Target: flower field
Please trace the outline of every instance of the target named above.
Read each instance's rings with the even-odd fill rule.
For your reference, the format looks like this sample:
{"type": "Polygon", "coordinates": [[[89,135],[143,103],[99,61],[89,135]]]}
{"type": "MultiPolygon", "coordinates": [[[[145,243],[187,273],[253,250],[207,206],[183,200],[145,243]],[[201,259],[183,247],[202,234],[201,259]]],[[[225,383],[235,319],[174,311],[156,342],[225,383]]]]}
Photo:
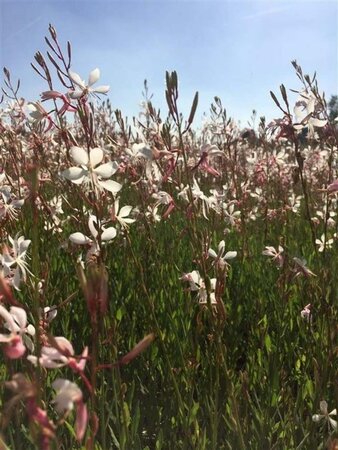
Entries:
{"type": "Polygon", "coordinates": [[[315,76],[306,75],[294,60],[296,93],[281,85],[279,93],[268,93],[276,107],[276,119],[271,122],[253,115],[251,127],[242,128],[229,116],[220,98],[215,97],[207,117],[197,127],[198,93],[191,100],[191,111],[185,118],[180,111],[180,87],[176,72],[166,72],[164,88],[168,111],[158,111],[145,81],[141,111],[132,120],[113,108],[106,96],[110,89],[108,75],[94,68],[85,82],[72,66],[72,48],[50,26],[44,51],[36,53],[32,67],[46,85],[39,101],[31,102],[20,97],[20,82],[5,67],[0,115],[0,316],[1,386],[0,449],[85,449],[158,450],[162,449],[239,450],[338,449],[336,406],[338,399],[337,372],[338,231],[338,128],[315,76]]]}

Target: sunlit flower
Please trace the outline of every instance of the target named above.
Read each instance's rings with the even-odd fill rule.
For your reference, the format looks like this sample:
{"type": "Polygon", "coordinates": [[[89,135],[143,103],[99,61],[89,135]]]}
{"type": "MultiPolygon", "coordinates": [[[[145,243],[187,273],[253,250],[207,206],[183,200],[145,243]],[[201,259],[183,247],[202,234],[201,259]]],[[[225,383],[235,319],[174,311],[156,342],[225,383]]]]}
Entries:
{"type": "Polygon", "coordinates": [[[89,154],[84,148],[73,146],[70,151],[70,155],[77,166],[70,167],[61,173],[67,179],[76,184],[91,184],[93,188],[97,187],[105,189],[115,194],[123,187],[118,183],[112,180],[106,180],[109,178],[117,171],[118,167],[117,163],[110,161],[100,165],[104,157],[104,153],[102,149],[97,147],[90,150],[89,154]]]}
{"type": "Polygon", "coordinates": [[[98,242],[99,231],[101,231],[100,235],[100,239],[102,242],[106,242],[110,241],[116,237],[117,232],[114,227],[103,228],[105,227],[100,223],[95,215],[90,215],[88,221],[88,227],[91,233],[91,237],[89,237],[80,232],[72,233],[69,237],[70,241],[78,245],[90,245],[90,249],[89,251],[91,254],[99,251],[99,240],[98,242]]]}
{"type": "Polygon", "coordinates": [[[135,219],[128,217],[132,210],[132,206],[129,205],[125,206],[123,206],[120,210],[119,205],[119,199],[117,198],[114,203],[114,205],[112,213],[112,221],[117,220],[123,228],[128,228],[128,225],[135,222],[135,219]]]}
{"type": "Polygon", "coordinates": [[[57,308],[54,304],[53,306],[47,306],[43,308],[40,309],[40,316],[43,321],[49,323],[57,316],[57,308]]]}
{"type": "Polygon", "coordinates": [[[87,85],[76,72],[69,71],[69,76],[75,85],[76,86],[74,91],[69,92],[69,97],[73,99],[78,99],[84,96],[92,94],[106,94],[109,90],[110,87],[107,85],[99,86],[95,88],[91,87],[97,82],[100,77],[100,70],[97,68],[90,72],[88,81],[87,85]]]}
{"type": "Polygon", "coordinates": [[[155,223],[161,221],[161,217],[158,213],[158,206],[153,205],[155,206],[148,205],[145,215],[150,221],[155,223]]]}
{"type": "Polygon", "coordinates": [[[27,108],[29,116],[28,118],[31,123],[36,124],[43,124],[45,129],[43,130],[46,132],[50,130],[53,126],[54,124],[52,119],[49,114],[42,106],[39,102],[32,102],[27,104],[27,108]]]}
{"type": "Polygon", "coordinates": [[[327,120],[318,118],[318,114],[316,110],[318,102],[314,94],[311,92],[302,91],[298,99],[294,108],[294,112],[297,122],[293,127],[297,130],[301,130],[305,126],[309,127],[309,131],[313,136],[314,132],[314,126],[319,128],[323,127],[327,124],[327,120]]]}
{"type": "Polygon", "coordinates": [[[27,250],[31,242],[30,240],[26,240],[23,236],[12,239],[10,235],[8,238],[12,245],[12,249],[5,248],[2,255],[2,264],[5,277],[12,276],[14,277],[9,280],[18,291],[21,281],[26,281],[27,272],[32,275],[28,268],[28,265],[26,261],[27,257],[27,250]]]}

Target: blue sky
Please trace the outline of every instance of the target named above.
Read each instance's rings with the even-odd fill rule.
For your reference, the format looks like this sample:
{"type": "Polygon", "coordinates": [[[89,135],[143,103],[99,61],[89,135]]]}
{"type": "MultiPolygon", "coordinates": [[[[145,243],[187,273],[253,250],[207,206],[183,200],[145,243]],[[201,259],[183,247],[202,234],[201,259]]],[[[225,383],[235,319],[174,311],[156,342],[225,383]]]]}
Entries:
{"type": "Polygon", "coordinates": [[[111,88],[109,95],[114,108],[119,108],[128,116],[137,115],[142,98],[143,82],[147,78],[154,105],[166,111],[164,96],[165,70],[176,70],[179,75],[181,108],[187,115],[195,90],[199,91],[200,101],[197,113],[198,121],[208,109],[215,94],[221,98],[230,115],[245,125],[253,109],[269,118],[278,117],[279,113],[269,95],[270,90],[277,92],[280,84],[284,83],[287,88],[298,88],[299,84],[290,61],[296,59],[306,73],[317,71],[320,88],[329,96],[338,92],[338,1],[295,0],[291,1],[273,0],[232,1],[222,0],[133,0],[90,1],[80,0],[19,0],[0,0],[1,47],[0,52],[0,64],[10,69],[12,76],[21,78],[21,95],[30,101],[37,101],[41,91],[48,89],[30,67],[36,51],[46,52],[44,39],[50,22],[56,27],[61,44],[71,40],[73,51],[73,70],[86,79],[90,71],[96,67],[102,69],[99,84],[109,84],[111,88]]]}

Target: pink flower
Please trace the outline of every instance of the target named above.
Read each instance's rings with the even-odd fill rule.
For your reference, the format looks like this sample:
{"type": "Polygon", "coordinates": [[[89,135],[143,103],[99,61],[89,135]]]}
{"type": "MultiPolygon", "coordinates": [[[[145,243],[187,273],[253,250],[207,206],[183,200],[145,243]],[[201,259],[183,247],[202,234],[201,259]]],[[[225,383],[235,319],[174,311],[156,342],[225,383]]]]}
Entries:
{"type": "Polygon", "coordinates": [[[59,110],[59,114],[62,115],[67,111],[71,112],[75,112],[77,111],[76,107],[72,106],[69,99],[68,99],[67,95],[61,93],[57,91],[53,91],[49,90],[51,91],[46,91],[41,94],[42,101],[50,100],[51,99],[55,100],[58,99],[62,100],[63,104],[62,108],[59,110]]]}
{"type": "Polygon", "coordinates": [[[214,156],[224,156],[223,152],[222,152],[214,145],[213,145],[206,144],[201,147],[200,151],[201,155],[200,159],[196,165],[194,166],[192,170],[194,170],[198,168],[198,167],[216,177],[220,176],[220,173],[214,168],[209,164],[209,158],[210,158],[214,156]]]}
{"type": "Polygon", "coordinates": [[[59,368],[67,365],[75,372],[83,372],[85,367],[88,354],[88,347],[85,347],[82,353],[80,358],[75,358],[74,355],[75,353],[72,345],[66,338],[62,337],[56,337],[52,339],[52,346],[43,346],[41,349],[41,355],[39,358],[33,355],[30,355],[26,358],[35,365],[37,365],[38,359],[41,366],[47,368],[59,368]]]}
{"type": "Polygon", "coordinates": [[[12,306],[8,312],[1,304],[0,307],[0,316],[4,319],[5,323],[4,326],[10,332],[6,334],[0,334],[0,342],[4,343],[3,350],[7,357],[11,359],[17,359],[23,356],[26,350],[26,348],[23,342],[23,335],[27,333],[33,336],[35,335],[35,328],[31,325],[27,325],[27,316],[25,310],[19,307],[12,306]]]}

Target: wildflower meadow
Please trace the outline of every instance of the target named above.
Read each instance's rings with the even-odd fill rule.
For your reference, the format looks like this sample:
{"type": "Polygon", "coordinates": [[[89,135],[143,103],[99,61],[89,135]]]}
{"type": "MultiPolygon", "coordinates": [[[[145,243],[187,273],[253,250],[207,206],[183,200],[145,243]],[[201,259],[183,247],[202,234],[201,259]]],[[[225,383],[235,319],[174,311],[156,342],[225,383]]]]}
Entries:
{"type": "Polygon", "coordinates": [[[275,106],[276,120],[268,121],[254,113],[249,126],[243,129],[230,117],[220,98],[215,97],[202,123],[196,125],[199,95],[192,96],[190,114],[182,115],[179,99],[185,83],[176,72],[166,72],[163,88],[168,110],[160,111],[152,101],[151,89],[145,80],[140,113],[129,119],[108,101],[109,75],[92,66],[87,74],[79,74],[72,62],[72,45],[50,25],[43,50],[36,53],[31,67],[46,86],[38,102],[20,97],[20,80],[4,67],[0,111],[0,314],[1,390],[0,449],[175,450],[263,450],[338,449],[337,416],[338,184],[338,124],[315,75],[307,75],[295,60],[289,68],[295,73],[295,84],[267,94],[275,106]]]}

